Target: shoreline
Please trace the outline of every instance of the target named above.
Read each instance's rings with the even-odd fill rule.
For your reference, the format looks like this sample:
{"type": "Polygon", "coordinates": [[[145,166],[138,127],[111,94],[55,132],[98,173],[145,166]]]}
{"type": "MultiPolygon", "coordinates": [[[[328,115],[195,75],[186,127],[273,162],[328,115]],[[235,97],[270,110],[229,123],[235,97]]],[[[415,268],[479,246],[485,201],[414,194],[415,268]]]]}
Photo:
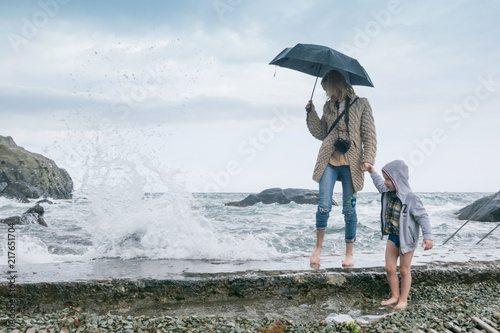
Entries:
{"type": "MultiPolygon", "coordinates": [[[[17,314],[14,327],[23,333],[31,328],[35,331],[62,332],[65,327],[67,331],[92,332],[245,332],[261,332],[263,328],[271,328],[278,319],[286,325],[286,332],[352,332],[345,327],[346,322],[354,322],[359,332],[425,332],[431,329],[442,332],[450,323],[467,330],[477,326],[470,318],[477,317],[492,321],[496,325],[500,324],[500,261],[436,264],[418,267],[413,271],[414,281],[407,310],[398,312],[378,304],[388,295],[388,287],[382,267],[371,270],[354,269],[347,272],[337,269],[305,272],[287,271],[275,271],[246,273],[202,274],[188,274],[184,280],[123,279],[49,283],[30,283],[18,286],[19,296],[31,299],[31,307],[17,314]],[[75,318],[79,319],[79,327],[75,327],[75,318]],[[43,297],[47,302],[44,308],[43,297]]],[[[7,314],[1,309],[0,314],[0,332],[12,332],[6,325],[7,314]]],[[[0,284],[1,301],[5,302],[4,285],[0,284]]]]}
{"type": "MultiPolygon", "coordinates": [[[[52,327],[56,333],[63,327],[76,331],[73,321],[76,316],[81,320],[81,332],[135,332],[160,330],[170,332],[257,332],[260,327],[271,327],[276,320],[281,320],[287,327],[286,332],[341,331],[344,324],[336,321],[353,321],[366,332],[414,331],[432,328],[441,331],[450,320],[467,328],[475,326],[470,317],[481,316],[498,323],[495,314],[500,312],[500,253],[492,248],[486,253],[477,249],[458,248],[427,251],[417,250],[412,267],[413,282],[408,310],[396,313],[389,307],[380,307],[380,301],[388,296],[389,292],[382,255],[375,253],[356,253],[355,268],[340,268],[342,255],[324,255],[320,269],[311,269],[306,257],[269,261],[173,260],[141,260],[99,259],[82,262],[19,265],[16,286],[17,318],[15,327],[22,332],[31,327],[40,329],[52,327]]],[[[5,305],[9,302],[6,278],[0,284],[0,302],[5,305]]],[[[6,326],[7,314],[0,308],[0,332],[11,332],[6,326]]]]}
{"type": "MultiPolygon", "coordinates": [[[[365,331],[387,332],[387,327],[423,327],[433,318],[436,328],[443,326],[443,318],[451,320],[454,315],[466,325],[471,325],[469,317],[479,315],[495,321],[494,314],[500,311],[500,260],[489,261],[445,262],[432,262],[416,266],[412,268],[413,282],[409,309],[396,313],[389,307],[380,307],[379,302],[389,294],[384,267],[342,269],[338,268],[328,268],[317,270],[273,270],[226,272],[185,272],[172,278],[157,279],[149,277],[133,278],[90,279],[82,281],[18,283],[16,287],[19,313],[16,328],[23,330],[37,322],[38,327],[57,324],[57,329],[71,326],[69,318],[79,317],[90,333],[112,331],[101,325],[124,325],[128,327],[143,325],[144,330],[159,329],[169,326],[168,332],[184,331],[207,332],[206,327],[219,327],[219,332],[237,332],[236,327],[240,327],[240,332],[256,332],[258,327],[269,327],[277,320],[283,321],[288,327],[287,332],[343,328],[333,319],[338,317],[364,325],[365,331]],[[410,326],[401,319],[409,316],[414,317],[410,326]],[[470,316],[456,314],[457,309],[470,316]],[[52,323],[45,321],[40,318],[52,318],[52,323]],[[186,329],[190,324],[194,330],[186,329]]],[[[0,303],[8,302],[5,283],[0,283],[0,303]]],[[[0,320],[0,329],[5,328],[0,320]]]]}
{"type": "MultiPolygon", "coordinates": [[[[82,309],[91,311],[118,310],[123,313],[130,312],[147,314],[148,309],[155,309],[159,304],[174,309],[179,303],[230,302],[264,299],[280,299],[306,303],[315,301],[325,295],[341,295],[345,292],[359,296],[368,295],[375,297],[381,297],[389,292],[384,267],[373,267],[369,269],[363,268],[352,268],[348,269],[336,268],[317,270],[281,270],[226,272],[208,273],[184,272],[181,276],[158,278],[143,277],[139,278],[98,278],[81,281],[43,282],[16,283],[17,304],[27,312],[35,308],[40,312],[51,311],[67,305],[78,304],[82,309]],[[132,302],[136,305],[123,307],[120,303],[132,302]],[[101,297],[102,301],[96,303],[93,299],[101,297]],[[119,301],[117,306],[113,305],[115,301],[119,301]]],[[[413,285],[443,284],[464,283],[468,284],[490,281],[500,281],[500,260],[493,261],[434,263],[412,267],[413,285]]],[[[0,302],[7,303],[9,284],[3,281],[0,285],[0,302]]]]}
{"type": "MultiPolygon", "coordinates": [[[[86,261],[80,261],[26,264],[17,264],[16,268],[17,274],[16,283],[35,283],[82,282],[94,280],[129,279],[182,280],[192,274],[223,274],[232,273],[236,274],[245,272],[254,273],[279,271],[288,272],[312,272],[316,271],[325,272],[337,270],[344,272],[360,270],[369,272],[373,270],[385,269],[384,252],[364,252],[360,251],[355,253],[355,268],[342,268],[341,263],[343,256],[338,254],[331,254],[325,253],[322,257],[321,264],[318,269],[311,268],[308,257],[300,257],[261,261],[256,260],[240,261],[222,260],[148,259],[143,258],[131,259],[94,259],[86,261]]],[[[434,267],[445,266],[451,263],[493,262],[500,261],[500,243],[496,247],[484,248],[469,248],[465,247],[449,248],[434,247],[431,251],[424,251],[420,246],[416,250],[412,262],[412,269],[420,267],[434,267]]],[[[3,271],[8,271],[7,266],[2,266],[3,271]]]]}

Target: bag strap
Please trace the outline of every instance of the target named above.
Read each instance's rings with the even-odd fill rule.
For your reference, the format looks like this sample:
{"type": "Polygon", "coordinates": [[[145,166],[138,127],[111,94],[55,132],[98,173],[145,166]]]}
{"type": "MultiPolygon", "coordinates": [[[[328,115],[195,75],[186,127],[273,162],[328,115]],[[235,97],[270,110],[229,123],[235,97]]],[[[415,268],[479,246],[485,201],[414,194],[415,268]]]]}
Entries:
{"type": "MultiPolygon", "coordinates": [[[[327,137],[330,133],[335,127],[342,117],[343,115],[347,113],[345,120],[348,134],[349,137],[349,130],[348,126],[349,120],[349,115],[348,111],[351,106],[358,100],[358,97],[356,97],[350,104],[350,99],[348,96],[346,99],[346,106],[344,110],[337,118],[332,125],[328,131],[327,135],[327,137]]],[[[336,105],[338,111],[339,106],[339,102],[336,102],[336,105]]]]}
{"type": "Polygon", "coordinates": [[[337,118],[331,126],[329,130],[328,131],[326,136],[328,136],[333,129],[335,127],[342,117],[346,112],[346,110],[344,110],[337,118]]]}

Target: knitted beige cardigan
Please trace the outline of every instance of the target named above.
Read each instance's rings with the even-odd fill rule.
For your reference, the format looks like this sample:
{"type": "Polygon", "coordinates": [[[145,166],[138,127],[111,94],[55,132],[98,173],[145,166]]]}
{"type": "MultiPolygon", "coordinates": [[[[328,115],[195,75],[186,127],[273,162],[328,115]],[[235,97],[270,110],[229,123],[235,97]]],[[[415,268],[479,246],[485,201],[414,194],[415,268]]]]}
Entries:
{"type": "MultiPolygon", "coordinates": [[[[373,165],[375,161],[377,140],[374,120],[370,104],[366,98],[359,98],[349,109],[349,132],[352,143],[347,155],[351,171],[353,186],[355,192],[361,191],[364,185],[364,173],[362,170],[363,163],[367,162],[373,165]]],[[[327,133],[330,127],[336,119],[337,110],[333,102],[327,101],[324,106],[321,120],[316,112],[310,112],[307,116],[307,126],[312,135],[323,142],[320,148],[313,174],[313,180],[319,182],[334,150],[333,144],[339,134],[333,129],[327,137],[327,133]]],[[[347,133],[342,133],[342,138],[347,139],[347,133]]],[[[340,121],[344,121],[343,117],[340,121]]]]}

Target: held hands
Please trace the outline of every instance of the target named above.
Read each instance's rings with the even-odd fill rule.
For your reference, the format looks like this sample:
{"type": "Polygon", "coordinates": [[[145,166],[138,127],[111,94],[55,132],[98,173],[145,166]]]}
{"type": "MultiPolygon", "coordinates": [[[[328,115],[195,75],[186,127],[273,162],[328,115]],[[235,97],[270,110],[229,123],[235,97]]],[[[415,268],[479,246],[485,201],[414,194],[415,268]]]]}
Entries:
{"type": "Polygon", "coordinates": [[[372,164],[365,162],[364,164],[363,162],[362,171],[365,172],[369,172],[371,174],[375,172],[376,171],[372,164]]]}
{"type": "Polygon", "coordinates": [[[307,112],[316,112],[315,107],[312,100],[309,100],[308,103],[305,108],[307,112]]]}
{"type": "Polygon", "coordinates": [[[420,246],[424,246],[424,251],[429,250],[433,248],[433,241],[429,239],[424,239],[422,245],[420,246]]]}

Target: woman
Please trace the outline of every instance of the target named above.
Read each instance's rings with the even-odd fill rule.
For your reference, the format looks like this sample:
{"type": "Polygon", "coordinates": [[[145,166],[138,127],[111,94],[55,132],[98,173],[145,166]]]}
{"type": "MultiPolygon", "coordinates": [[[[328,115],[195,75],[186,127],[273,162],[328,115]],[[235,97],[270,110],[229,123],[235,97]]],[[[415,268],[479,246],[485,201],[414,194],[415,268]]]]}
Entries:
{"type": "Polygon", "coordinates": [[[371,108],[367,98],[358,98],[355,94],[354,90],[339,71],[333,70],[325,74],[321,82],[322,86],[328,97],[323,109],[323,114],[320,120],[312,100],[306,105],[306,110],[310,110],[307,115],[307,126],[312,135],[323,142],[320,149],[312,178],[319,183],[319,202],[316,214],[316,230],[317,240],[315,249],[310,258],[311,264],[319,264],[321,251],[329,214],[331,210],[334,185],[337,180],[342,181],[343,211],[345,226],[345,235],[346,249],[345,258],[342,263],[343,266],[353,266],[353,247],[356,237],[357,218],[356,211],[356,192],[362,190],[364,182],[364,171],[368,171],[375,161],[376,149],[376,132],[371,108]]]}

